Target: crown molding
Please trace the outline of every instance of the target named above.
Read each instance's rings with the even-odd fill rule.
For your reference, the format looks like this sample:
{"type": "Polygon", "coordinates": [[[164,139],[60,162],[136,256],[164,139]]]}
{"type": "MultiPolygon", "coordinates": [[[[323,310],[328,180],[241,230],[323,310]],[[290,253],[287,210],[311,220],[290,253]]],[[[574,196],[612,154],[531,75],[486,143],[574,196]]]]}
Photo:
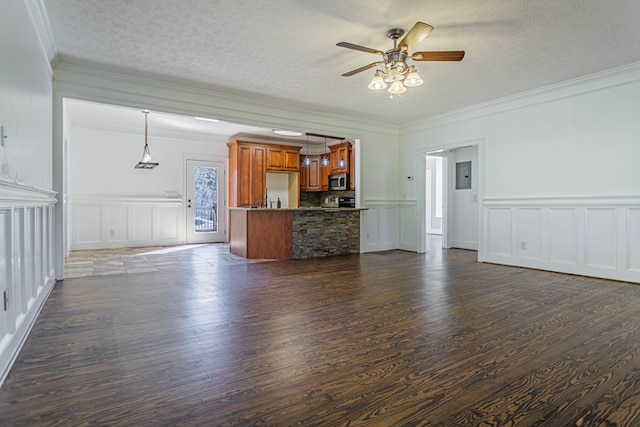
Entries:
{"type": "Polygon", "coordinates": [[[401,126],[401,134],[406,135],[437,127],[480,118],[513,110],[553,101],[608,88],[640,81],[640,62],[634,63],[587,75],[551,85],[468,107],[443,114],[423,119],[401,126]]]}
{"type": "Polygon", "coordinates": [[[61,97],[66,97],[138,108],[144,108],[186,115],[215,117],[225,121],[247,124],[262,127],[291,127],[293,123],[298,128],[317,133],[338,132],[352,138],[359,138],[362,134],[375,133],[398,137],[400,128],[396,125],[327,111],[319,111],[308,108],[227,93],[214,90],[179,84],[66,63],[62,60],[54,70],[54,89],[61,97]]]}
{"type": "Polygon", "coordinates": [[[54,40],[53,34],[43,0],[24,0],[25,4],[34,26],[44,53],[49,65],[49,70],[51,74],[58,55],[54,40]]]}

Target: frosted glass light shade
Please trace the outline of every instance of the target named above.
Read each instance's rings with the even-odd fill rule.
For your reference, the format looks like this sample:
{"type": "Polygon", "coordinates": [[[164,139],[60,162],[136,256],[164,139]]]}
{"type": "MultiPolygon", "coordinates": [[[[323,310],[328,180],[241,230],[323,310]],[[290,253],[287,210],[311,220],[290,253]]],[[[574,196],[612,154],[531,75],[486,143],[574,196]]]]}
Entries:
{"type": "Polygon", "coordinates": [[[368,86],[369,89],[374,90],[381,90],[386,88],[387,86],[379,71],[374,75],[374,76],[368,86]]]}
{"type": "Polygon", "coordinates": [[[404,81],[404,85],[407,87],[416,87],[422,85],[424,82],[416,70],[413,70],[409,72],[404,81]]]}
{"type": "Polygon", "coordinates": [[[405,93],[407,90],[405,86],[403,85],[401,81],[394,81],[389,88],[388,91],[391,95],[399,95],[405,93]]]}

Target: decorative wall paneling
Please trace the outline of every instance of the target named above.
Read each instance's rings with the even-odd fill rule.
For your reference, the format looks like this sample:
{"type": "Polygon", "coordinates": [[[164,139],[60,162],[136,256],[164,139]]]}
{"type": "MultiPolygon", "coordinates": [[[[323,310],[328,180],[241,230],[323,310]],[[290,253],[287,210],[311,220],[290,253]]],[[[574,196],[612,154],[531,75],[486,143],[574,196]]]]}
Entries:
{"type": "Polygon", "coordinates": [[[161,246],[181,244],[185,244],[186,223],[184,217],[184,207],[182,199],[177,198],[99,197],[87,197],[71,196],[70,200],[71,214],[70,226],[72,230],[71,237],[71,250],[78,250],[146,246],[161,246]]]}
{"type": "Polygon", "coordinates": [[[513,199],[485,200],[483,204],[483,220],[482,229],[485,261],[625,281],[640,282],[640,197],[604,198],[576,199],[513,199]]]}
{"type": "Polygon", "coordinates": [[[55,284],[55,275],[53,259],[53,234],[55,193],[47,190],[36,189],[0,180],[0,384],[3,382],[48,295],[55,284]]]}
{"type": "Polygon", "coordinates": [[[402,211],[397,200],[369,199],[363,200],[362,207],[368,209],[362,211],[361,222],[362,220],[361,241],[361,252],[369,252],[394,249],[398,249],[398,229],[399,217],[402,211]]]}

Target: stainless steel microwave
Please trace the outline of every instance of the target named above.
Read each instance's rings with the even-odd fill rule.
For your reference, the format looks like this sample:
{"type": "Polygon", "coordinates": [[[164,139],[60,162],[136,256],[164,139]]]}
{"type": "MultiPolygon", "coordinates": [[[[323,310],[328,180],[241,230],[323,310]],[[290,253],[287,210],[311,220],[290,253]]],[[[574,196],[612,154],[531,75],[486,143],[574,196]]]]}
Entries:
{"type": "Polygon", "coordinates": [[[339,173],[337,174],[333,174],[329,175],[329,180],[328,184],[329,190],[349,190],[349,173],[339,173]]]}

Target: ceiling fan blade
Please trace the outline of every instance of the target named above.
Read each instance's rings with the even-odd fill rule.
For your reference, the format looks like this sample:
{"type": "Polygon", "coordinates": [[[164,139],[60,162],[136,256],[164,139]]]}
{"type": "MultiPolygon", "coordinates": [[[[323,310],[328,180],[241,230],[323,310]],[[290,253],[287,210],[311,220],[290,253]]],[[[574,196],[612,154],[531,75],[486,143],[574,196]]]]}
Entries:
{"type": "Polygon", "coordinates": [[[411,58],[415,61],[461,61],[465,55],[465,51],[433,51],[429,52],[416,52],[412,54],[411,58]]]}
{"type": "Polygon", "coordinates": [[[361,46],[346,42],[340,42],[335,45],[342,47],[365,52],[370,53],[383,55],[384,53],[383,51],[361,46]]]}
{"type": "Polygon", "coordinates": [[[421,22],[417,22],[405,35],[403,39],[398,43],[398,47],[403,51],[408,51],[412,50],[414,46],[430,34],[434,29],[434,27],[428,24],[421,22]]]}
{"type": "Polygon", "coordinates": [[[382,61],[379,61],[372,63],[346,73],[342,74],[342,76],[351,76],[366,70],[373,68],[382,64],[382,61]]]}

